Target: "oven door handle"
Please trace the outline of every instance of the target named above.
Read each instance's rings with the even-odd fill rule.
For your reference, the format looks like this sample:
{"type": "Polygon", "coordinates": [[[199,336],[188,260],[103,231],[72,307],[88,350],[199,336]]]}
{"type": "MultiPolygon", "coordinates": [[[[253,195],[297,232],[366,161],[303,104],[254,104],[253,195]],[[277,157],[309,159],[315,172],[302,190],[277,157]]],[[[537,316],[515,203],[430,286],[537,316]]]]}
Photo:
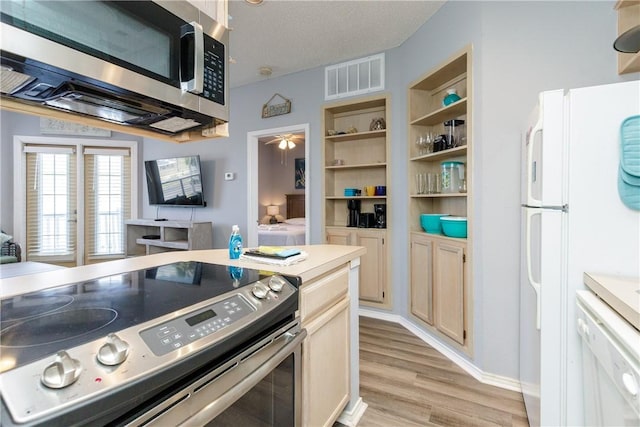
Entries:
{"type": "MultiPolygon", "coordinates": [[[[278,337],[266,347],[242,361],[236,368],[220,379],[224,380],[227,375],[226,379],[236,384],[227,389],[220,384],[209,383],[215,389],[221,388],[226,391],[222,392],[218,398],[212,401],[198,412],[186,419],[181,425],[185,426],[206,425],[259,383],[283,361],[293,353],[300,352],[300,346],[307,334],[304,328],[295,334],[287,332],[278,337]],[[252,369],[248,375],[243,374],[243,366],[252,369]]],[[[295,369],[300,369],[300,364],[296,363],[295,369]]],[[[295,376],[299,378],[299,371],[295,376]]]]}
{"type": "MultiPolygon", "coordinates": [[[[297,384],[301,374],[300,362],[301,344],[307,335],[306,329],[295,330],[280,334],[271,342],[250,354],[239,356],[233,367],[220,374],[212,373],[172,396],[163,403],[129,423],[127,426],[162,426],[169,425],[184,426],[205,425],[223,412],[256,385],[289,356],[293,353],[296,360],[294,364],[294,374],[297,384]]],[[[300,390],[296,390],[296,400],[300,395],[300,390]]],[[[296,409],[296,419],[301,415],[296,409]]],[[[300,425],[299,421],[294,425],[300,425]]]]}

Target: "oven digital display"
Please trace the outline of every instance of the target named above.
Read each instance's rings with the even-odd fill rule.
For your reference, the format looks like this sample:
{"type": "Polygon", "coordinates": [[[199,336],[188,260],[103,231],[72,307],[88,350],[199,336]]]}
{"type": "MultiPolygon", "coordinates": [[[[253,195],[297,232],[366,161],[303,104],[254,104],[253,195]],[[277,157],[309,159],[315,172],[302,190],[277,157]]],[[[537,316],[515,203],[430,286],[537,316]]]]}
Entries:
{"type": "Polygon", "coordinates": [[[188,326],[193,326],[198,324],[204,321],[214,317],[217,315],[213,310],[209,309],[196,315],[186,319],[184,320],[190,325],[188,326]]]}

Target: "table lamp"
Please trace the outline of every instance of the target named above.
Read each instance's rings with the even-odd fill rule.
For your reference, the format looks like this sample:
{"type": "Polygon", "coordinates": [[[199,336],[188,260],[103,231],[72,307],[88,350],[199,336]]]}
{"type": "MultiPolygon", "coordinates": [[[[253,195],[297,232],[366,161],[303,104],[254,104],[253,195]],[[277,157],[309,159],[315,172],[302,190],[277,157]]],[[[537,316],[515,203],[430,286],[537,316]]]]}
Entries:
{"type": "Polygon", "coordinates": [[[269,222],[271,223],[269,224],[273,224],[277,223],[277,220],[276,215],[279,215],[279,207],[275,205],[271,205],[267,206],[267,215],[271,217],[269,222]]]}

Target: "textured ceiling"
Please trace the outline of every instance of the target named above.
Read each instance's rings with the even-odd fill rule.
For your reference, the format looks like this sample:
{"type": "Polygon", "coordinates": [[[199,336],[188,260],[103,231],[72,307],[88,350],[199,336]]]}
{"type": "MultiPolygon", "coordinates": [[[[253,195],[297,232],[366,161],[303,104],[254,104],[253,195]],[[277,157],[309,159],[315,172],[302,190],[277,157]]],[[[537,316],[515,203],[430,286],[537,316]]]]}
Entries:
{"type": "Polygon", "coordinates": [[[377,53],[400,45],[434,14],[445,1],[405,0],[349,0],[345,1],[325,0],[264,0],[263,4],[254,7],[243,0],[229,0],[230,47],[228,52],[235,63],[230,64],[230,87],[235,87],[320,66],[328,65],[377,53]],[[270,77],[262,76],[259,71],[260,67],[269,67],[273,70],[270,77]]]}

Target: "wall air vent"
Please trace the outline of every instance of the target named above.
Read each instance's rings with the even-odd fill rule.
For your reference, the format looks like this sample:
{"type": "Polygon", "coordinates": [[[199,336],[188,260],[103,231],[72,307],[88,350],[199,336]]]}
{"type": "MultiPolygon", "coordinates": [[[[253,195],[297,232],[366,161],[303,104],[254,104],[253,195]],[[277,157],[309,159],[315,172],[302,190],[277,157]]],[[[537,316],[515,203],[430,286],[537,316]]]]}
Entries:
{"type": "Polygon", "coordinates": [[[384,53],[366,57],[330,66],[325,68],[325,100],[330,100],[384,90],[385,82],[385,58],[384,53]]]}

